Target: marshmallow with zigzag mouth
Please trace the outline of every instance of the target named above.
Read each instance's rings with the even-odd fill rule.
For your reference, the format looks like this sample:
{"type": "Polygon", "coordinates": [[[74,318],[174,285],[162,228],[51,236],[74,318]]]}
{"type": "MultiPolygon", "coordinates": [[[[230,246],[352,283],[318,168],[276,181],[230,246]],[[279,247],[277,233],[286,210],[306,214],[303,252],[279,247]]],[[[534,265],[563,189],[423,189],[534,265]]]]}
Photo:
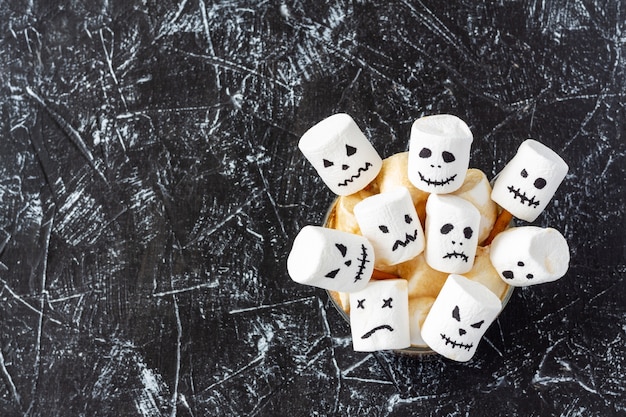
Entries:
{"type": "Polygon", "coordinates": [[[298,146],[301,151],[317,171],[321,178],[331,191],[338,195],[349,195],[364,189],[378,174],[382,166],[382,159],[351,117],[343,113],[337,113],[321,121],[306,131],[299,141],[298,146]]]}
{"type": "Polygon", "coordinates": [[[370,242],[364,237],[346,232],[322,227],[309,225],[302,228],[294,240],[287,262],[288,273],[293,280],[299,283],[336,291],[347,292],[358,291],[365,287],[370,279],[374,268],[374,251],[370,242]]]}
{"type": "Polygon", "coordinates": [[[363,290],[350,294],[350,323],[354,351],[371,351],[393,349],[402,349],[410,346],[409,310],[408,301],[407,281],[402,279],[388,279],[384,280],[371,280],[363,290]]]}
{"type": "Polygon", "coordinates": [[[460,275],[450,274],[434,302],[421,328],[421,336],[430,348],[447,358],[461,362],[469,361],[473,356],[480,341],[487,329],[497,316],[502,308],[500,299],[482,284],[470,280],[460,275]]]}
{"type": "Polygon", "coordinates": [[[535,226],[524,226],[509,229],[497,235],[492,242],[490,248],[490,260],[500,277],[508,284],[519,287],[544,283],[554,281],[564,276],[568,269],[570,258],[569,247],[566,240],[558,230],[551,228],[543,228],[535,226]]]}
{"type": "Polygon", "coordinates": [[[534,221],[545,208],[568,172],[568,166],[562,158],[552,150],[538,141],[528,139],[521,144],[516,154],[508,163],[497,176],[492,191],[491,198],[502,207],[518,218],[530,222],[534,221]]]}
{"type": "Polygon", "coordinates": [[[426,261],[431,268],[444,272],[461,274],[470,271],[473,265],[478,241],[478,233],[481,216],[477,208],[469,202],[459,196],[430,194],[426,204],[426,217],[425,232],[426,240],[425,257],[426,261]]]}
{"type": "Polygon", "coordinates": [[[412,125],[409,148],[408,177],[412,184],[418,189],[432,193],[439,194],[450,193],[460,188],[463,183],[469,163],[471,144],[473,140],[473,136],[469,128],[461,119],[452,115],[443,114],[423,117],[416,120],[412,125]]]}
{"type": "Polygon", "coordinates": [[[424,233],[410,194],[406,187],[398,187],[387,192],[374,195],[363,200],[354,207],[354,211],[361,233],[373,244],[377,265],[395,265],[413,258],[424,250],[424,233]]]}

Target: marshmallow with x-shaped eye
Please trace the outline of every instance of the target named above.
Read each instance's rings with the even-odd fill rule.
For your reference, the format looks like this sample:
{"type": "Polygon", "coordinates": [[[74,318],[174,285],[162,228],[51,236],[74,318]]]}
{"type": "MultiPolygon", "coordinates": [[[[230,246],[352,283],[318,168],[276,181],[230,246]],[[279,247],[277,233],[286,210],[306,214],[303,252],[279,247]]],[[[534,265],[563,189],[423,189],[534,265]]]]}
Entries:
{"type": "Polygon", "coordinates": [[[490,248],[490,260],[499,275],[507,284],[520,287],[544,283],[554,281],[564,276],[568,269],[570,258],[569,247],[565,238],[558,230],[551,228],[543,228],[535,226],[523,226],[509,229],[497,235],[492,242],[490,248]]]}
{"type": "Polygon", "coordinates": [[[415,187],[421,190],[437,194],[450,193],[460,188],[463,183],[469,164],[471,144],[473,140],[473,136],[468,126],[458,117],[446,114],[421,117],[413,123],[410,136],[408,168],[408,178],[415,187]]]}
{"type": "Polygon", "coordinates": [[[306,131],[299,141],[298,146],[301,151],[313,166],[329,189],[337,195],[348,195],[364,189],[378,174],[382,166],[382,159],[351,117],[343,113],[338,113],[321,121],[306,131]]]}
{"type": "Polygon", "coordinates": [[[464,273],[471,270],[474,262],[478,240],[478,233],[481,217],[480,213],[474,205],[462,198],[451,195],[445,195],[431,194],[427,200],[425,232],[426,239],[425,258],[430,267],[439,271],[450,273],[464,273]]]}
{"type": "Polygon", "coordinates": [[[288,273],[293,280],[299,283],[335,291],[344,292],[358,291],[364,288],[370,279],[374,268],[374,251],[370,242],[362,236],[323,227],[310,225],[303,227],[294,240],[287,262],[288,273]]]}
{"type": "Polygon", "coordinates": [[[374,195],[364,199],[354,207],[354,213],[362,234],[371,242],[374,248],[377,264],[384,265],[395,265],[413,258],[424,250],[424,233],[410,194],[406,187],[398,187],[387,192],[374,195]]]}
{"type": "Polygon", "coordinates": [[[350,322],[354,351],[370,351],[408,348],[410,343],[409,308],[408,300],[407,281],[403,279],[387,279],[383,280],[371,280],[364,289],[350,294],[350,322]]]}
{"type": "Polygon", "coordinates": [[[434,302],[421,328],[421,336],[428,346],[438,353],[452,360],[463,362],[469,361],[473,356],[479,343],[487,329],[497,316],[502,308],[500,299],[482,284],[469,280],[461,275],[451,274],[448,278],[434,302]]]}
{"type": "Polygon", "coordinates": [[[521,144],[516,154],[497,176],[492,190],[491,197],[498,204],[517,218],[530,222],[534,221],[545,208],[568,172],[568,165],[559,155],[548,147],[537,141],[529,139],[521,144]]]}

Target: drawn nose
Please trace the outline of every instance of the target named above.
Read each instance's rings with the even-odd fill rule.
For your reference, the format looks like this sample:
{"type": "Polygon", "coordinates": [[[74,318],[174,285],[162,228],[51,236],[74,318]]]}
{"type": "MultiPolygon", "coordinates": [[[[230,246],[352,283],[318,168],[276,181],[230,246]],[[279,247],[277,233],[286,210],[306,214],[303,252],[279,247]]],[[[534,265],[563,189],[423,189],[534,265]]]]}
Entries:
{"type": "Polygon", "coordinates": [[[459,335],[462,336],[467,333],[466,332],[464,329],[463,329],[459,329],[459,335]]]}
{"type": "Polygon", "coordinates": [[[346,170],[350,167],[348,165],[344,164],[342,166],[342,170],[346,170]]]}

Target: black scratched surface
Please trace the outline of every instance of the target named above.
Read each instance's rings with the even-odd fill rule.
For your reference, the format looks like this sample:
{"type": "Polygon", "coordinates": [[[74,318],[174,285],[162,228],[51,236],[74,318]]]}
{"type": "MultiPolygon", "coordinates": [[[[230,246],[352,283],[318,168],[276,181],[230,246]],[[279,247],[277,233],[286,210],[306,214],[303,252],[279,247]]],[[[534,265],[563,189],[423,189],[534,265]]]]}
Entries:
{"type": "Polygon", "coordinates": [[[0,1],[0,416],[488,416],[626,416],[625,178],[626,6],[621,1],[330,1],[60,1],[0,1]],[[353,353],[348,328],[321,290],[292,283],[285,270],[292,239],[304,225],[320,223],[333,197],[295,146],[302,132],[322,118],[339,111],[351,113],[383,158],[407,149],[412,120],[427,114],[453,113],[467,122],[475,135],[470,164],[494,176],[529,136],[557,150],[570,165],[570,172],[536,225],[557,227],[570,242],[572,258],[569,272],[559,282],[517,290],[500,318],[491,326],[471,363],[459,364],[441,358],[422,360],[386,353],[353,353]]]}

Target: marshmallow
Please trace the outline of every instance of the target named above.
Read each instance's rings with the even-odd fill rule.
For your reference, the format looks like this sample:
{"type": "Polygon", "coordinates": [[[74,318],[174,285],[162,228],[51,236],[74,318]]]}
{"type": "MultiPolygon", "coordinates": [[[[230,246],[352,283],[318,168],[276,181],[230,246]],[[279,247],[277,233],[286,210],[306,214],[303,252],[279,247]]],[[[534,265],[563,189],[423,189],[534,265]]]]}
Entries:
{"type": "Polygon", "coordinates": [[[397,187],[391,191],[374,195],[363,200],[354,207],[354,213],[362,234],[373,244],[376,260],[376,264],[395,265],[413,258],[424,250],[424,233],[409,192],[405,187],[397,187]]]}
{"type": "Polygon", "coordinates": [[[364,289],[350,294],[350,322],[354,351],[371,351],[391,349],[403,349],[410,346],[410,338],[407,281],[403,279],[389,279],[385,280],[371,280],[364,289]]]}
{"type": "Polygon", "coordinates": [[[365,287],[370,279],[374,268],[374,254],[373,247],[367,239],[361,236],[345,232],[322,227],[309,225],[302,228],[294,240],[293,246],[287,261],[287,267],[290,277],[296,282],[330,290],[345,292],[359,291],[365,287]]]}
{"type": "Polygon", "coordinates": [[[501,278],[508,284],[519,287],[554,281],[562,277],[568,270],[570,258],[569,248],[567,242],[560,232],[552,228],[544,228],[533,226],[511,228],[498,234],[491,243],[490,260],[501,278]]]}
{"type": "Polygon", "coordinates": [[[444,195],[430,194],[426,206],[426,219],[425,234],[426,238],[425,259],[429,266],[440,271],[450,273],[464,273],[472,269],[478,241],[478,230],[480,222],[480,213],[472,204],[462,198],[450,195],[444,195]]]}
{"type": "Polygon", "coordinates": [[[410,136],[408,170],[408,178],[416,188],[432,193],[440,194],[453,192],[462,186],[469,164],[470,150],[473,136],[469,128],[461,119],[452,115],[443,114],[419,118],[413,123],[410,136]]]}
{"type": "Polygon", "coordinates": [[[470,202],[479,210],[481,217],[478,232],[478,243],[483,242],[489,235],[493,227],[498,214],[497,210],[497,206],[491,198],[491,193],[492,189],[486,175],[481,171],[477,169],[468,169],[465,180],[461,187],[451,194],[462,198],[470,202]]]}
{"type": "Polygon", "coordinates": [[[351,117],[346,114],[340,113],[331,116],[321,121],[309,129],[300,139],[298,146],[301,151],[314,167],[326,185],[337,195],[348,195],[356,192],[364,188],[376,177],[382,166],[382,159],[351,117]]]}
{"type": "Polygon", "coordinates": [[[544,209],[565,177],[568,171],[568,166],[562,158],[548,147],[532,139],[528,139],[521,144],[516,154],[496,177],[491,196],[493,200],[516,217],[529,222],[533,222],[544,209]]]}
{"type": "Polygon", "coordinates": [[[482,337],[491,323],[495,320],[501,309],[501,303],[498,297],[483,285],[472,281],[460,275],[451,274],[433,304],[421,328],[421,336],[430,348],[449,359],[461,362],[469,361],[473,356],[482,337]]]}

